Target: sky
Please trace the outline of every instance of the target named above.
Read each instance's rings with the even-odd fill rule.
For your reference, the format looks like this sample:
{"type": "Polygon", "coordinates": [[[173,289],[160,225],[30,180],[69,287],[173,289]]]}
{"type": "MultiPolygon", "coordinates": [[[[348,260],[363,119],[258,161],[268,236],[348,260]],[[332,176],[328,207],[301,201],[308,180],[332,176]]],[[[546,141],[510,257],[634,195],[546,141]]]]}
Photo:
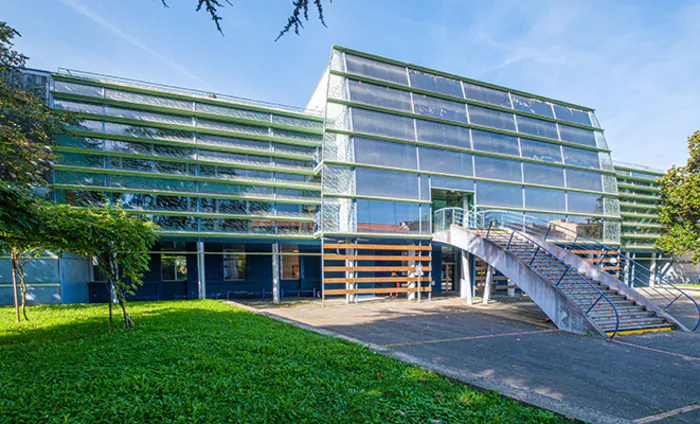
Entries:
{"type": "Polygon", "coordinates": [[[224,36],[218,33],[208,15],[195,12],[196,0],[167,0],[168,9],[158,0],[0,0],[0,17],[22,34],[15,47],[30,58],[28,67],[55,71],[59,68],[70,68],[304,107],[329,59],[330,49],[334,44],[593,108],[603,128],[614,159],[665,169],[687,161],[687,137],[700,128],[700,2],[688,0],[429,0],[324,0],[327,29],[321,25],[313,11],[300,36],[289,34],[273,42],[292,10],[292,0],[236,0],[220,10],[224,36]]]}

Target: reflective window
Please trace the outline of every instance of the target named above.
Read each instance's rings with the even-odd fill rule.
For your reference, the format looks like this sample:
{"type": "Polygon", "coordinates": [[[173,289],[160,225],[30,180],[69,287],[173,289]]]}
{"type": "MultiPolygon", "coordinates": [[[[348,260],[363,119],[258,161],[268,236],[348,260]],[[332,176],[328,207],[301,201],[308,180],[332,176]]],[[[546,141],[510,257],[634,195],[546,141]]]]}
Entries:
{"type": "Polygon", "coordinates": [[[511,102],[508,93],[503,91],[498,90],[463,82],[465,92],[467,99],[504,107],[511,108],[511,102]]]}
{"type": "Polygon", "coordinates": [[[283,253],[287,253],[280,256],[280,269],[281,279],[286,280],[300,279],[300,256],[296,255],[291,255],[288,253],[299,253],[299,245],[281,245],[279,250],[283,253]]]}
{"type": "Polygon", "coordinates": [[[468,109],[470,121],[471,124],[489,127],[511,131],[515,131],[515,123],[513,114],[494,110],[471,105],[469,105],[468,109]]]}
{"type": "Polygon", "coordinates": [[[201,103],[197,102],[195,107],[197,112],[240,119],[251,120],[266,122],[270,122],[270,113],[237,108],[206,103],[201,103]]]}
{"type": "Polygon", "coordinates": [[[572,192],[568,192],[568,212],[580,213],[603,214],[603,196],[594,194],[572,192]]]}
{"type": "Polygon", "coordinates": [[[407,74],[405,68],[389,64],[376,61],[362,57],[351,55],[346,53],[345,55],[347,72],[364,76],[375,79],[407,85],[407,74]]]}
{"type": "Polygon", "coordinates": [[[591,126],[592,124],[589,112],[577,109],[559,105],[555,104],[554,106],[554,110],[558,119],[579,124],[591,126]]]}
{"type": "Polygon", "coordinates": [[[266,127],[236,124],[205,119],[198,119],[196,123],[197,127],[219,131],[231,132],[265,136],[269,135],[269,129],[266,127]]]}
{"type": "Polygon", "coordinates": [[[281,115],[272,114],[272,122],[297,127],[323,129],[323,121],[295,117],[291,116],[281,115]]]}
{"type": "Polygon", "coordinates": [[[414,101],[415,113],[422,115],[458,122],[467,123],[466,109],[465,104],[436,98],[418,94],[414,94],[413,97],[414,101]]]}
{"type": "Polygon", "coordinates": [[[106,88],[105,91],[105,98],[118,101],[163,107],[182,110],[191,111],[193,103],[192,101],[182,100],[144,94],[106,88]]]}
{"type": "Polygon", "coordinates": [[[246,258],[244,245],[238,245],[235,247],[223,249],[223,276],[225,281],[230,281],[245,280],[247,267],[246,264],[246,258]]]}
{"type": "Polygon", "coordinates": [[[484,205],[519,208],[523,207],[522,186],[501,184],[488,182],[477,182],[476,193],[476,202],[478,206],[484,205]]]}
{"type": "Polygon", "coordinates": [[[431,187],[434,188],[462,191],[474,191],[474,181],[470,180],[454,178],[438,176],[431,176],[431,187]]]}
{"type": "Polygon", "coordinates": [[[513,94],[512,96],[514,109],[526,112],[553,118],[554,115],[551,104],[535,99],[533,99],[513,94]]]}
{"type": "MultiPolygon", "coordinates": [[[[420,233],[420,205],[398,202],[357,199],[357,232],[363,232],[386,233],[420,233]]],[[[426,229],[427,233],[431,229],[426,229]]]]}
{"type": "Polygon", "coordinates": [[[567,185],[569,188],[573,188],[597,191],[602,191],[602,183],[601,174],[593,172],[590,172],[572,169],[566,169],[567,185]]]}
{"type": "Polygon", "coordinates": [[[270,141],[245,140],[240,138],[227,137],[205,134],[197,134],[197,143],[201,145],[209,145],[233,147],[261,151],[270,151],[270,141]]]}
{"type": "Polygon", "coordinates": [[[356,189],[358,195],[374,196],[413,199],[419,199],[418,175],[409,173],[357,167],[355,171],[356,177],[356,189]]]}
{"type": "Polygon", "coordinates": [[[417,88],[435,92],[455,97],[463,98],[462,88],[460,82],[455,80],[451,79],[414,70],[409,70],[410,76],[411,86],[417,88]]]}
{"type": "Polygon", "coordinates": [[[149,112],[106,106],[105,109],[105,115],[110,116],[129,119],[178,125],[185,126],[193,126],[192,118],[187,117],[173,116],[149,112]]]}
{"type": "Polygon", "coordinates": [[[274,137],[296,140],[305,141],[311,141],[320,142],[322,139],[322,135],[296,131],[286,130],[275,128],[273,128],[272,131],[274,137]]]}
{"type": "Polygon", "coordinates": [[[521,149],[523,158],[529,158],[549,162],[562,163],[561,145],[539,141],[522,138],[520,140],[521,149]]]}
{"type": "Polygon", "coordinates": [[[436,149],[424,147],[419,147],[420,157],[420,169],[424,171],[431,171],[435,172],[469,176],[473,176],[472,156],[471,154],[440,149],[436,149]]]}
{"type": "Polygon", "coordinates": [[[103,94],[103,88],[101,87],[92,86],[79,84],[61,81],[55,81],[54,86],[54,90],[60,92],[68,93],[77,95],[93,97],[102,98],[103,94]]]}
{"type": "Polygon", "coordinates": [[[522,133],[558,140],[558,136],[556,124],[551,122],[536,119],[523,116],[517,116],[518,127],[518,131],[522,133]]]}
{"type": "Polygon", "coordinates": [[[534,187],[525,187],[525,208],[539,210],[566,211],[565,191],[547,189],[534,187]]]}
{"type": "Polygon", "coordinates": [[[557,186],[564,187],[564,178],[563,169],[555,166],[524,162],[523,165],[524,177],[524,181],[528,183],[537,184],[557,186]]]}
{"type": "Polygon", "coordinates": [[[562,140],[573,143],[596,147],[596,140],[594,131],[588,130],[583,129],[560,124],[559,128],[562,140]]]}
{"type": "Polygon", "coordinates": [[[54,108],[64,110],[66,110],[78,113],[86,113],[100,115],[104,115],[104,109],[103,105],[99,105],[87,103],[82,103],[65,100],[60,100],[58,99],[54,101],[54,108]]]}
{"type": "Polygon", "coordinates": [[[568,223],[567,227],[571,228],[574,231],[587,237],[600,240],[602,239],[603,229],[603,223],[601,219],[597,218],[574,216],[569,215],[568,218],[568,223]]]}
{"type": "Polygon", "coordinates": [[[411,112],[411,97],[409,92],[404,91],[361,82],[352,80],[349,80],[350,96],[350,101],[386,108],[411,112]]]}
{"type": "Polygon", "coordinates": [[[470,148],[469,137],[469,130],[468,128],[428,121],[420,120],[416,120],[416,127],[418,135],[418,140],[423,142],[439,144],[465,148],[470,148]]]}
{"type": "Polygon", "coordinates": [[[417,159],[416,146],[408,144],[398,143],[356,137],[354,138],[355,152],[355,162],[358,163],[387,166],[400,168],[413,169],[417,169],[417,159]]]}
{"type": "Polygon", "coordinates": [[[484,131],[472,129],[471,132],[473,149],[507,155],[519,156],[519,151],[518,140],[516,137],[484,131]]]}
{"type": "Polygon", "coordinates": [[[522,181],[521,170],[521,162],[499,158],[476,155],[475,158],[476,176],[478,177],[511,181],[522,181]]]}
{"type": "Polygon", "coordinates": [[[563,146],[564,159],[566,164],[591,168],[600,168],[600,165],[598,153],[594,151],[579,149],[567,146],[563,146]]]}
{"type": "Polygon", "coordinates": [[[187,260],[185,255],[173,255],[161,254],[161,281],[187,281],[187,260]]]}
{"type": "Polygon", "coordinates": [[[357,108],[352,108],[353,126],[353,130],[357,132],[380,135],[391,137],[414,140],[414,128],[413,119],[395,115],[371,111],[357,108]]]}

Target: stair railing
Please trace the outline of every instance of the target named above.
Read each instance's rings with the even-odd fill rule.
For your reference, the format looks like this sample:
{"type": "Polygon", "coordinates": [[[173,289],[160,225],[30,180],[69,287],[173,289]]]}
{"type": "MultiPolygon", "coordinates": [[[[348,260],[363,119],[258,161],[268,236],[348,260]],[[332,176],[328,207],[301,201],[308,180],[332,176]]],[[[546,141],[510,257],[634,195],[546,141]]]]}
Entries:
{"type": "Polygon", "coordinates": [[[621,271],[625,268],[630,269],[621,274],[622,281],[629,285],[664,311],[670,313],[669,309],[681,298],[688,299],[697,311],[698,319],[691,331],[696,331],[700,326],[700,306],[696,300],[674,284],[664,278],[657,272],[652,271],[622,252],[619,248],[614,249],[591,237],[580,233],[570,228],[535,217],[518,212],[495,210],[481,212],[483,217],[476,218],[481,221],[496,219],[509,228],[516,228],[521,232],[563,247],[568,250],[586,250],[595,252],[601,257],[589,261],[600,269],[615,263],[621,271]],[[621,267],[623,261],[627,263],[627,267],[621,267]]]}
{"type": "Polygon", "coordinates": [[[546,265],[544,261],[548,258],[555,266],[545,266],[546,272],[542,269],[539,273],[551,281],[554,288],[564,292],[582,307],[584,316],[588,316],[593,309],[602,301],[607,302],[614,313],[616,322],[615,329],[609,337],[613,338],[619,330],[620,319],[618,311],[613,302],[595,285],[565,262],[561,260],[538,242],[536,238],[531,237],[512,227],[503,216],[487,216],[487,212],[473,212],[467,215],[461,208],[443,208],[434,213],[434,231],[441,231],[448,230],[452,224],[481,230],[485,230],[484,238],[498,244],[496,230],[506,230],[510,235],[504,249],[512,254],[517,244],[512,244],[515,237],[535,247],[535,251],[529,263],[531,268],[540,251],[548,255],[541,255],[538,264],[546,265]],[[568,274],[574,280],[579,280],[575,283],[566,283],[565,278],[568,274]],[[589,289],[589,293],[585,292],[582,287],[589,289]],[[590,291],[596,294],[590,298],[590,291]]]}

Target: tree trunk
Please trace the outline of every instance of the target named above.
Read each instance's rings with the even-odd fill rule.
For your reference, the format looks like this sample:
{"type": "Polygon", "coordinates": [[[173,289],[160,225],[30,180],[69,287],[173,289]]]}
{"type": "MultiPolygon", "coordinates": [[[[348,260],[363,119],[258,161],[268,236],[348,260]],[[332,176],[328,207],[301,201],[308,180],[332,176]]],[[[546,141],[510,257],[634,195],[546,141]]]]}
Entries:
{"type": "Polygon", "coordinates": [[[19,323],[20,321],[20,312],[18,300],[17,275],[17,256],[16,252],[12,251],[11,252],[12,278],[13,288],[14,302],[16,317],[16,322],[19,323]]]}
{"type": "Polygon", "coordinates": [[[128,313],[126,309],[124,296],[120,292],[118,289],[117,292],[116,290],[118,300],[123,312],[124,319],[124,323],[125,327],[129,328],[133,328],[135,325],[133,321],[128,313]]]}
{"type": "Polygon", "coordinates": [[[22,314],[25,320],[29,321],[26,310],[27,288],[25,276],[23,266],[25,265],[19,260],[17,264],[17,269],[19,278],[21,295],[21,306],[22,314]]]}

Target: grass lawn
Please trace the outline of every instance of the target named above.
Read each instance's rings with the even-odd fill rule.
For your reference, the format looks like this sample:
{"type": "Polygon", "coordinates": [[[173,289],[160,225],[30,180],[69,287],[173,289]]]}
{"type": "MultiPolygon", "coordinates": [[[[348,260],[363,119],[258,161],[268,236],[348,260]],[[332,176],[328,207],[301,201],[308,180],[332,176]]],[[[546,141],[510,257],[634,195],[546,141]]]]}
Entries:
{"type": "Polygon", "coordinates": [[[461,422],[508,423],[532,422],[557,423],[570,421],[546,411],[520,405],[493,392],[477,392],[428,371],[377,354],[359,345],[306,331],[213,300],[147,303],[133,303],[129,306],[137,328],[107,330],[106,305],[51,306],[30,307],[30,323],[14,324],[13,308],[0,308],[0,420],[7,422],[252,422],[271,423],[304,422],[382,422],[451,423],[461,422]]]}

